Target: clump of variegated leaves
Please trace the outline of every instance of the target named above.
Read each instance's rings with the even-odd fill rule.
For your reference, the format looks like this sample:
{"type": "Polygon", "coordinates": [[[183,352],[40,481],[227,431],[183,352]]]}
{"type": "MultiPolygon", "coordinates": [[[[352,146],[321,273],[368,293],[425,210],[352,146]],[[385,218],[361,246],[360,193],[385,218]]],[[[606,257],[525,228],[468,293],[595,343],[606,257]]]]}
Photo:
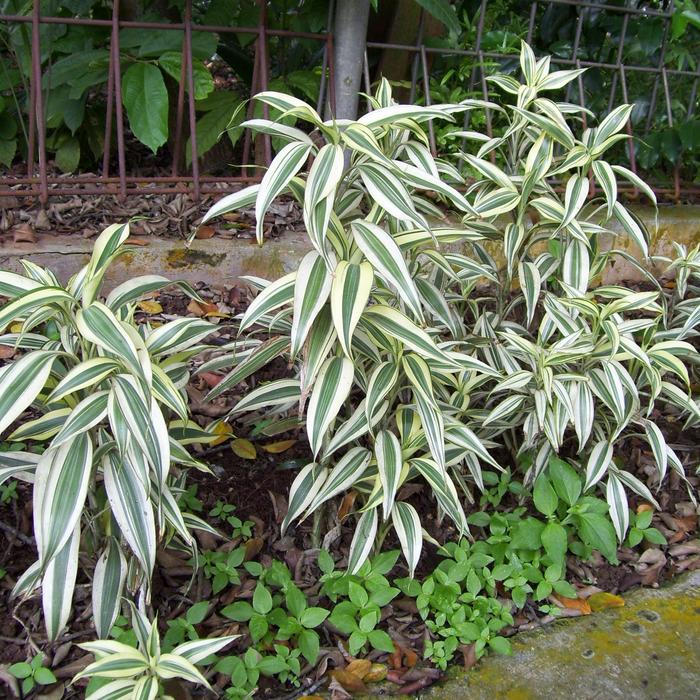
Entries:
{"type": "Polygon", "coordinates": [[[248,278],[259,293],[240,321],[240,340],[201,369],[233,368],[209,396],[222,394],[280,355],[294,362],[293,376],[261,385],[238,401],[231,414],[259,413],[279,431],[304,423],[315,460],[303,468],[292,485],[285,527],[294,519],[306,517],[338,494],[355,489],[358,521],[349,556],[349,570],[356,571],[389,526],[394,525],[412,574],[425,536],[415,507],[398,497],[405,482],[422,478],[431,489],[440,512],[453,520],[459,533],[468,531],[462,501],[471,499],[472,484],[483,490],[482,465],[501,469],[491,452],[498,446],[510,448],[513,459],[530,464],[526,484],[547,468],[549,455],[565,449],[586,473],[586,489],[594,489],[605,480],[610,513],[621,541],[628,526],[626,487],[655,504],[648,486],[613,461],[614,449],[634,429],[649,441],[657,462],[659,483],[670,466],[684,478],[682,463],[648,415],[661,401],[695,417],[699,411],[688,395],[684,358],[696,352],[664,327],[663,291],[637,292],[618,286],[589,287],[617,254],[633,262],[631,254],[603,247],[612,219],[647,258],[647,234],[638,218],[617,201],[616,177],[623,177],[654,200],[653,192],[633,172],[602,160],[606,150],[619,141],[632,108],[623,104],[577,139],[570,124],[578,125],[582,108],[543,97],[580,76],[580,71],[549,71],[549,57],[538,60],[524,43],[521,54],[523,84],[508,76],[494,76],[493,83],[513,96],[499,103],[471,100],[459,105],[415,106],[394,104],[388,82],[382,79],[369,112],[357,121],[323,121],[311,107],[290,96],[265,91],[255,97],[281,114],[308,123],[319,137],[313,140],[300,129],[269,120],[247,121],[247,127],[286,140],[261,182],[221,199],[204,219],[255,204],[258,242],[262,242],[264,212],[278,195],[290,194],[301,203],[311,250],[295,271],[274,282],[248,278]],[[455,187],[465,184],[457,168],[431,155],[422,124],[431,119],[451,120],[466,109],[494,109],[505,122],[503,135],[494,138],[456,130],[454,135],[483,141],[477,155],[461,154],[479,178],[464,197],[455,187]],[[444,219],[434,197],[463,216],[460,225],[431,224],[444,219]],[[605,196],[589,201],[590,171],[605,196]],[[566,182],[563,197],[549,183],[554,177],[566,182]]]}
{"type": "MultiPolygon", "coordinates": [[[[10,299],[0,310],[0,332],[9,329],[0,342],[21,349],[22,356],[0,369],[0,433],[4,433],[31,406],[40,417],[22,423],[3,440],[22,444],[33,441],[46,446],[42,454],[19,450],[0,453],[0,483],[12,477],[33,483],[34,531],[39,557],[17,582],[13,594],[26,596],[41,586],[45,623],[50,640],[61,634],[70,614],[81,549],[97,558],[92,585],[93,615],[98,636],[106,636],[117,615],[122,595],[127,591],[148,593],[158,544],[176,538],[181,545],[195,547],[189,528],[212,529],[198,517],[181,511],[178,501],[185,467],[208,468],[190,456],[183,445],[193,441],[206,442],[209,436],[190,422],[184,387],[189,379],[188,360],[200,351],[199,343],[217,327],[201,319],[182,318],[154,327],[133,321],[136,300],[172,283],[159,275],[137,277],[115,288],[102,303],[98,296],[106,270],[113,260],[127,251],[128,225],[113,225],[98,237],[89,263],[63,287],[49,270],[23,260],[25,275],[0,271],[0,294],[10,299]]],[[[198,299],[197,294],[185,283],[177,283],[184,292],[198,299]]]]}
{"type": "Polygon", "coordinates": [[[157,618],[152,622],[131,603],[132,625],[137,641],[137,648],[112,640],[104,639],[78,645],[95,656],[95,661],[74,677],[72,684],[82,678],[91,678],[101,680],[101,685],[89,692],[88,697],[94,700],[117,700],[121,698],[131,698],[141,700],[151,700],[157,697],[171,697],[164,694],[163,681],[177,679],[211,688],[197,666],[240,636],[234,635],[210,639],[198,639],[180,644],[168,653],[161,653],[161,643],[158,630],[157,618]]]}

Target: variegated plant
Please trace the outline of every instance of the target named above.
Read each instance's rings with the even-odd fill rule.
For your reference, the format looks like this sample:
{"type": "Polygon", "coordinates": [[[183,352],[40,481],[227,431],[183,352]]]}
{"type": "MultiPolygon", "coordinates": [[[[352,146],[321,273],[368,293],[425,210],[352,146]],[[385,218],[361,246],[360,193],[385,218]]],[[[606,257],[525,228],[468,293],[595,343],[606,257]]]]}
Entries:
{"type": "MultiPolygon", "coordinates": [[[[181,511],[178,502],[180,481],[171,464],[207,468],[190,456],[182,445],[189,438],[207,440],[206,432],[193,436],[184,391],[188,378],[187,360],[198,352],[198,345],[215,327],[203,320],[190,318],[171,321],[156,327],[134,324],[135,302],[143,296],[172,283],[158,275],[135,278],[115,288],[102,303],[97,297],[108,265],[127,250],[128,225],[112,225],[98,237],[90,261],[63,287],[50,271],[23,260],[25,275],[0,271],[0,295],[10,299],[0,310],[0,342],[20,349],[20,357],[0,368],[0,434],[15,426],[5,441],[47,445],[42,454],[17,450],[0,453],[0,483],[13,476],[33,483],[34,531],[39,557],[19,580],[13,593],[27,595],[41,585],[47,635],[53,640],[62,631],[70,614],[80,548],[96,555],[92,594],[95,625],[99,636],[106,636],[114,620],[127,579],[130,590],[148,589],[158,542],[176,535],[182,543],[193,545],[189,527],[209,527],[199,519],[181,511]]],[[[198,297],[187,284],[177,283],[188,294],[198,297]]]]}
{"type": "Polygon", "coordinates": [[[234,368],[209,395],[214,396],[238,384],[274,358],[285,355],[294,364],[293,376],[258,386],[234,407],[233,414],[263,414],[283,431],[304,422],[314,458],[294,480],[285,526],[350,488],[356,491],[358,523],[350,554],[350,568],[356,571],[369,552],[379,528],[395,527],[412,572],[419,557],[423,533],[417,511],[401,497],[401,486],[412,479],[422,479],[433,492],[440,512],[452,518],[459,532],[466,531],[463,502],[471,498],[472,484],[482,489],[482,465],[501,468],[490,452],[499,445],[510,450],[514,459],[531,463],[528,483],[545,467],[549,453],[563,451],[587,472],[588,489],[605,484],[611,513],[621,541],[626,531],[626,486],[653,503],[653,495],[644,483],[614,462],[615,447],[633,432],[649,440],[662,480],[669,466],[683,474],[682,464],[650,417],[661,400],[694,415],[698,410],[687,394],[685,360],[696,352],[683,340],[663,336],[663,290],[642,293],[622,287],[590,287],[617,255],[644,270],[629,252],[609,248],[608,239],[622,232],[648,257],[648,235],[641,221],[617,200],[617,176],[654,199],[652,191],[633,172],[603,160],[607,150],[623,138],[630,106],[618,107],[596,127],[574,136],[583,108],[542,97],[580,77],[580,71],[551,71],[548,56],[538,61],[525,43],[521,52],[522,84],[510,76],[493,76],[493,83],[512,95],[514,104],[471,100],[461,105],[421,107],[393,104],[388,83],[382,81],[372,102],[373,110],[355,122],[325,122],[301,100],[266,92],[256,98],[309,124],[319,138],[274,122],[255,120],[246,125],[288,140],[259,184],[221,199],[204,219],[255,204],[258,240],[262,241],[264,214],[274,197],[289,193],[303,205],[304,222],[313,248],[296,271],[271,283],[253,277],[247,281],[260,292],[240,321],[241,339],[202,369],[234,368]],[[457,169],[430,154],[421,124],[431,119],[450,119],[462,109],[491,109],[505,125],[497,138],[455,129],[455,136],[480,142],[477,154],[459,154],[476,178],[464,197],[456,187],[464,183],[457,169]],[[460,223],[446,226],[435,199],[459,213],[460,223]],[[588,198],[594,181],[604,196],[588,198]]]}
{"type": "MultiPolygon", "coordinates": [[[[515,104],[492,104],[505,128],[501,136],[490,138],[469,132],[454,133],[481,142],[477,154],[459,153],[477,177],[469,197],[481,225],[491,225],[492,248],[472,245],[476,257],[485,267],[495,294],[473,301],[474,286],[444,284],[443,292],[470,324],[472,334],[491,340],[482,344],[480,358],[507,377],[473,395],[471,419],[479,422],[489,438],[505,441],[515,453],[533,455],[530,482],[546,467],[550,453],[562,451],[578,456],[588,490],[604,478],[611,516],[621,542],[627,529],[628,507],[625,486],[655,504],[650,488],[614,460],[615,447],[632,433],[647,440],[657,463],[659,484],[670,466],[684,479],[683,464],[652,419],[654,409],[668,403],[694,417],[699,411],[690,396],[686,364],[699,358],[694,348],[681,338],[698,324],[700,316],[685,311],[680,334],[667,333],[665,318],[669,299],[648,270],[648,234],[642,221],[617,200],[617,177],[623,177],[657,204],[652,190],[631,171],[604,160],[609,147],[628,137],[623,131],[632,109],[628,104],[617,107],[595,128],[584,129],[580,138],[575,135],[584,108],[551,100],[545,95],[580,77],[579,70],[550,72],[549,56],[538,61],[525,43],[520,55],[523,83],[502,74],[489,79],[512,96],[515,104]],[[638,291],[617,285],[595,286],[615,258],[622,258],[641,272],[654,291],[638,291]],[[642,265],[628,252],[608,245],[621,234],[626,235],[642,256],[642,265]],[[594,183],[603,196],[590,198],[594,183]]],[[[692,264],[679,261],[681,287],[692,264]]],[[[465,226],[473,226],[473,215],[465,216],[465,226]]]]}
{"type": "Polygon", "coordinates": [[[459,259],[438,252],[444,243],[483,239],[480,229],[430,224],[429,219],[443,218],[431,197],[439,197],[464,214],[475,212],[450,181],[462,182],[456,169],[431,156],[421,124],[432,119],[455,120],[451,115],[479,104],[421,107],[393,104],[389,82],[382,81],[372,101],[374,109],[357,121],[323,121],[314,110],[295,98],[275,93],[261,93],[255,98],[310,124],[320,137],[315,141],[300,129],[255,119],[248,127],[288,139],[260,183],[224,198],[211,208],[205,219],[255,203],[258,239],[262,241],[264,213],[274,198],[286,192],[302,202],[304,221],[313,248],[296,271],[271,283],[256,278],[247,281],[261,291],[241,319],[240,330],[246,336],[200,369],[208,371],[235,366],[209,394],[214,397],[239,383],[281,354],[293,362],[293,376],[263,384],[243,397],[233,409],[234,416],[256,411],[277,422],[280,431],[304,422],[314,460],[301,470],[291,488],[289,509],[282,527],[317,510],[323,503],[352,488],[356,491],[357,528],[350,553],[350,570],[357,570],[367,557],[379,528],[395,527],[412,574],[419,558],[424,534],[415,507],[401,498],[402,485],[417,478],[424,481],[460,533],[468,530],[458,487],[468,491],[464,475],[481,484],[481,462],[497,466],[486,445],[462,418],[464,403],[471,391],[498,373],[476,358],[460,318],[447,305],[436,284],[444,275],[459,279],[452,267],[459,259]],[[313,162],[305,175],[300,174],[310,157],[313,162]]]}
{"type": "Polygon", "coordinates": [[[72,684],[83,678],[103,679],[107,681],[86,695],[92,700],[117,700],[121,699],[146,700],[170,696],[165,694],[164,681],[176,679],[202,686],[211,690],[210,685],[197,666],[240,636],[236,635],[188,641],[176,646],[170,653],[162,653],[157,621],[150,622],[146,616],[132,605],[132,628],[136,636],[138,649],[110,639],[103,639],[78,645],[95,656],[95,661],[74,677],[72,684]]]}

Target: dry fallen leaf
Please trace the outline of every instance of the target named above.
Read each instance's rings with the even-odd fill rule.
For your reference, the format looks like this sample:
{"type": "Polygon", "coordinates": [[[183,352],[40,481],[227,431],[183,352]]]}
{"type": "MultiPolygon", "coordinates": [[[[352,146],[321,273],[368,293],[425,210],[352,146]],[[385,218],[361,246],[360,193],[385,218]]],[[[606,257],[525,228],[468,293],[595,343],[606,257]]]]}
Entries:
{"type": "Polygon", "coordinates": [[[128,237],[125,243],[127,245],[132,245],[141,247],[148,246],[150,242],[146,239],[133,237],[128,237]]]}
{"type": "Polygon", "coordinates": [[[205,381],[208,386],[212,388],[218,385],[222,380],[224,376],[211,372],[201,372],[198,376],[205,381]]]}
{"type": "Polygon", "coordinates": [[[15,355],[16,349],[10,346],[4,345],[0,345],[0,359],[7,359],[11,358],[15,355]]]}
{"type": "Polygon", "coordinates": [[[365,676],[370,670],[372,666],[372,662],[367,659],[356,659],[349,664],[344,670],[357,676],[361,681],[365,676]]]}
{"type": "Polygon", "coordinates": [[[215,233],[214,227],[206,225],[201,225],[197,230],[195,236],[196,239],[208,239],[213,237],[215,233]]]}
{"type": "Polygon", "coordinates": [[[607,608],[622,607],[626,604],[622,597],[606,592],[600,592],[592,594],[587,600],[588,604],[593,612],[598,612],[607,608]]]}
{"type": "Polygon", "coordinates": [[[35,232],[31,225],[27,223],[22,223],[12,229],[13,239],[14,243],[36,243],[36,237],[35,232]]]}
{"type": "Polygon", "coordinates": [[[187,310],[194,315],[201,317],[216,317],[225,318],[230,315],[221,311],[216,303],[201,301],[199,302],[193,299],[192,299],[187,306],[187,310]]]}
{"type": "Polygon", "coordinates": [[[265,445],[261,445],[262,449],[269,453],[274,454],[278,454],[283,452],[287,450],[296,444],[297,440],[295,439],[287,439],[289,440],[284,440],[266,444],[265,445]]]}
{"type": "Polygon", "coordinates": [[[257,456],[257,452],[255,446],[248,440],[243,438],[239,438],[231,441],[231,447],[234,453],[240,458],[248,460],[254,460],[257,456]]]}
{"type": "Polygon", "coordinates": [[[356,499],[358,494],[358,492],[354,490],[350,490],[344,497],[339,508],[337,517],[341,523],[349,514],[352,510],[356,499]]]}
{"type": "Polygon", "coordinates": [[[256,557],[260,552],[264,546],[264,542],[263,538],[259,537],[253,537],[245,542],[245,550],[244,561],[250,561],[256,557]]]}
{"type": "Polygon", "coordinates": [[[367,683],[372,683],[379,682],[385,680],[387,676],[388,670],[385,664],[373,663],[369,672],[363,677],[363,681],[367,683]]]}
{"type": "Polygon", "coordinates": [[[366,687],[362,680],[358,676],[353,673],[343,669],[336,669],[330,674],[333,679],[339,682],[346,691],[353,692],[366,692],[366,687]]]}
{"type": "Polygon", "coordinates": [[[554,594],[554,597],[560,606],[568,610],[578,611],[582,615],[586,615],[591,614],[592,611],[588,601],[581,598],[568,598],[554,594]]]}
{"type": "Polygon", "coordinates": [[[224,421],[216,422],[209,430],[218,436],[210,442],[211,447],[222,444],[233,436],[233,431],[230,425],[224,421]]]}
{"type": "Polygon", "coordinates": [[[163,307],[159,302],[151,300],[145,300],[137,303],[137,307],[141,310],[149,314],[155,314],[163,312],[163,307]]]}

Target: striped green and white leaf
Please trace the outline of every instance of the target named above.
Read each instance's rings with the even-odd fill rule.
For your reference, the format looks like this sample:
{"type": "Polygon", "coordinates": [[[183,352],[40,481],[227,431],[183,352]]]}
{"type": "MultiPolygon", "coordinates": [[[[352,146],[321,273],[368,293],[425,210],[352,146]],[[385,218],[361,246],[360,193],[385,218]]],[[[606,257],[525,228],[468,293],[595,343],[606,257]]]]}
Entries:
{"type": "Polygon", "coordinates": [[[518,269],[520,284],[525,297],[527,313],[527,327],[532,323],[537,306],[542,282],[539,271],[535,263],[529,262],[520,262],[518,269]]]}
{"type": "Polygon", "coordinates": [[[364,475],[373,453],[363,447],[356,446],[348,451],[331,470],[321,488],[308,508],[309,513],[315,511],[322,503],[347,490],[364,475]]]}
{"type": "Polygon", "coordinates": [[[28,353],[10,364],[0,368],[0,433],[5,431],[35,400],[47,382],[58,353],[51,351],[38,350],[28,353]]]}
{"type": "Polygon", "coordinates": [[[331,291],[331,310],[334,325],[343,350],[347,356],[351,358],[352,339],[354,331],[368,302],[374,279],[374,271],[372,265],[368,262],[363,262],[359,265],[342,260],[338,264],[334,273],[331,291]]]}
{"type": "Polygon", "coordinates": [[[290,181],[299,171],[304,164],[312,148],[312,144],[301,142],[292,142],[283,147],[276,156],[262,179],[255,204],[256,226],[256,240],[262,245],[263,237],[264,217],[272,201],[284,191],[290,181]]]}
{"type": "Polygon", "coordinates": [[[353,383],[354,375],[354,366],[352,361],[346,357],[335,357],[328,360],[321,369],[313,389],[307,412],[307,431],[311,448],[315,457],[321,449],[323,439],[331,424],[336,417],[349,393],[353,383]]]}
{"type": "Polygon", "coordinates": [[[304,142],[313,146],[313,142],[308,134],[300,129],[278,122],[266,119],[250,119],[239,124],[241,128],[248,128],[252,131],[269,135],[287,141],[295,142],[293,141],[304,142]]]}
{"type": "Polygon", "coordinates": [[[71,412],[71,408],[61,408],[47,413],[36,419],[22,423],[20,426],[7,437],[7,441],[20,441],[33,440],[44,442],[54,436],[62,427],[71,412]]]}
{"type": "Polygon", "coordinates": [[[349,552],[347,569],[350,574],[356,574],[357,572],[367,559],[371,551],[375,541],[378,525],[378,508],[374,507],[364,511],[359,518],[351,543],[349,552]]]}
{"type": "Polygon", "coordinates": [[[316,497],[325,482],[328,475],[328,470],[317,463],[313,462],[306,465],[295,478],[290,489],[288,510],[281,526],[281,533],[285,532],[291,522],[302,514],[309,506],[316,497]]]}
{"type": "Polygon", "coordinates": [[[0,486],[11,477],[33,482],[34,478],[34,473],[41,456],[34,453],[19,451],[0,452],[0,486]]]}
{"type": "Polygon", "coordinates": [[[291,358],[295,357],[303,344],[314,320],[326,302],[331,290],[332,278],[327,269],[324,259],[317,252],[311,251],[303,258],[298,269],[295,283],[294,300],[294,312],[291,335],[291,358]]]}
{"type": "Polygon", "coordinates": [[[80,527],[78,523],[73,530],[68,532],[68,536],[61,548],[47,564],[41,580],[42,588],[42,605],[48,640],[52,641],[57,639],[64,629],[68,621],[72,607],[72,601],[77,575],[80,538],[80,527]]]}
{"type": "Polygon", "coordinates": [[[586,477],[584,487],[584,492],[600,481],[607,472],[612,462],[613,448],[611,443],[603,440],[598,442],[592,449],[586,465],[586,477]]]}
{"type": "Polygon", "coordinates": [[[132,460],[125,456],[121,458],[113,452],[108,452],[103,459],[103,467],[104,481],[107,497],[114,517],[124,538],[136,556],[146,574],[150,575],[155,562],[156,536],[154,516],[149,497],[139,472],[133,467],[132,460]]]}
{"type": "Polygon", "coordinates": [[[365,220],[352,222],[353,237],[356,243],[375,269],[396,288],[402,299],[417,319],[423,319],[420,296],[399,247],[388,233],[380,227],[365,220]]]}
{"type": "Polygon", "coordinates": [[[178,657],[185,659],[193,664],[197,664],[213,654],[217,653],[226,646],[240,637],[242,635],[230,635],[220,637],[204,639],[199,639],[185,642],[177,646],[172,650],[172,654],[178,657]]]}
{"type": "Polygon", "coordinates": [[[469,529],[464,511],[453,481],[444,469],[442,469],[432,460],[424,458],[415,458],[410,461],[411,466],[415,467],[426,480],[430,486],[440,506],[460,530],[460,534],[469,534],[469,529]]]}
{"type": "Polygon", "coordinates": [[[100,556],[95,566],[92,587],[93,618],[97,635],[101,638],[107,637],[121,608],[121,599],[127,572],[127,563],[121,548],[115,539],[110,538],[105,549],[100,556]]]}
{"type": "Polygon", "coordinates": [[[373,428],[381,419],[389,408],[389,402],[385,401],[375,407],[370,419],[366,410],[366,398],[358,406],[351,416],[336,429],[334,434],[325,447],[323,451],[323,456],[324,460],[331,456],[335,451],[361,437],[373,428]]]}
{"type": "Polygon", "coordinates": [[[57,401],[73,393],[98,385],[105,379],[123,367],[116,359],[98,357],[86,360],[72,368],[67,373],[56,386],[46,399],[48,403],[57,401]]]}
{"type": "Polygon", "coordinates": [[[223,197],[214,204],[206,213],[201,223],[204,224],[216,217],[236,210],[252,206],[257,200],[260,188],[260,184],[255,184],[223,197]]]}
{"type": "Polygon", "coordinates": [[[10,323],[26,317],[41,308],[47,306],[60,309],[62,304],[73,304],[77,301],[73,296],[60,287],[49,287],[43,286],[26,292],[3,306],[0,310],[0,330],[4,330],[10,323]]]}
{"type": "MultiPolygon", "coordinates": [[[[283,353],[289,348],[289,339],[283,336],[269,339],[254,349],[207,394],[206,401],[210,400],[240,383],[255,372],[283,353]]],[[[211,371],[207,369],[203,371],[211,371]]]]}
{"type": "Polygon", "coordinates": [[[41,563],[44,569],[64,546],[79,523],[86,497],[92,469],[93,444],[87,435],[82,434],[61,447],[46,449],[37,465],[34,488],[34,530],[41,563]]]}
{"type": "Polygon", "coordinates": [[[423,535],[419,517],[414,507],[408,503],[401,501],[395,503],[392,512],[392,522],[397,533],[401,547],[409,568],[409,576],[412,578],[419,560],[422,548],[423,535]]]}
{"type": "Polygon", "coordinates": [[[609,509],[609,514],[616,532],[619,543],[623,542],[629,527],[629,507],[626,492],[622,483],[613,472],[609,472],[606,487],[606,498],[609,509]]]}
{"type": "Polygon", "coordinates": [[[81,335],[90,342],[108,352],[116,358],[123,360],[132,371],[139,375],[143,374],[140,355],[138,350],[143,350],[144,346],[143,341],[139,342],[138,337],[129,333],[126,325],[119,320],[110,309],[99,301],[95,301],[85,308],[78,310],[75,319],[76,325],[81,335]],[[138,342],[140,347],[136,348],[138,342]]]}
{"type": "Polygon", "coordinates": [[[590,271],[590,258],[588,250],[585,244],[578,239],[572,238],[566,247],[564,258],[562,262],[562,274],[564,282],[584,296],[588,290],[590,271]]]}
{"type": "Polygon", "coordinates": [[[594,154],[598,148],[599,150],[605,142],[624,127],[628,120],[634,106],[623,104],[612,111],[601,123],[595,131],[592,147],[594,154]]]}
{"type": "Polygon", "coordinates": [[[107,416],[107,409],[109,392],[105,390],[97,392],[85,398],[71,410],[69,415],[52,441],[51,446],[56,448],[93,428],[107,416]]]}
{"type": "Polygon", "coordinates": [[[265,383],[246,395],[232,409],[231,414],[257,410],[264,408],[279,406],[297,401],[301,396],[301,389],[299,379],[281,379],[265,383]]]}
{"type": "Polygon", "coordinates": [[[180,318],[163,324],[150,332],[146,340],[146,346],[150,354],[154,356],[159,356],[178,353],[199,343],[205,338],[216,330],[217,326],[203,319],[195,318],[180,318]]]}
{"type": "Polygon", "coordinates": [[[388,518],[393,506],[396,494],[401,481],[403,463],[400,443],[394,434],[386,430],[382,430],[378,433],[375,443],[374,452],[382,485],[383,499],[383,515],[384,519],[388,518]]]}
{"type": "Polygon", "coordinates": [[[292,272],[275,281],[268,284],[257,296],[251,303],[242,318],[239,327],[239,333],[243,332],[258,321],[262,317],[285,304],[292,302],[294,295],[296,272],[292,272]]]}
{"type": "Polygon", "coordinates": [[[631,212],[618,202],[615,202],[613,206],[613,212],[618,221],[626,233],[641,250],[645,258],[649,255],[647,237],[640,222],[631,212]]]}
{"type": "Polygon", "coordinates": [[[148,275],[134,278],[119,285],[108,295],[105,304],[115,312],[123,306],[134,302],[141,298],[145,295],[172,285],[176,286],[188,295],[188,296],[197,300],[202,300],[199,295],[186,281],[172,281],[165,277],[160,275],[148,275]]]}

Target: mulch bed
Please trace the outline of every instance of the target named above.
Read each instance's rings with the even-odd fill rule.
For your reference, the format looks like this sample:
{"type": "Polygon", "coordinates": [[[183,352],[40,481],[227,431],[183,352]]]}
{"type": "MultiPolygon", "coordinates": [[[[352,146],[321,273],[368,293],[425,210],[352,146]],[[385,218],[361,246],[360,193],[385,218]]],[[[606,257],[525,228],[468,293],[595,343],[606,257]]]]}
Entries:
{"type": "MultiPolygon", "coordinates": [[[[219,499],[236,506],[236,517],[253,521],[253,536],[248,545],[251,557],[266,565],[274,558],[284,560],[313,605],[320,587],[316,560],[318,549],[310,520],[297,525],[282,536],[279,527],[286,511],[288,491],[298,468],[311,460],[303,431],[252,441],[257,447],[274,440],[297,439],[296,443],[278,455],[258,449],[254,459],[244,459],[234,453],[229,444],[200,449],[200,457],[211,466],[212,475],[190,470],[187,485],[196,485],[204,518],[219,499]]],[[[35,645],[47,652],[49,664],[61,681],[67,682],[90,658],[75,645],[92,637],[90,581],[80,572],[69,632],[59,641],[45,648],[38,598],[17,605],[9,604],[9,592],[18,576],[34,561],[30,487],[19,483],[17,499],[0,505],[0,565],[7,571],[0,584],[0,665],[25,660],[29,648],[35,645]]],[[[622,593],[637,585],[658,585],[681,572],[700,567],[700,542],[697,538],[698,517],[677,475],[671,473],[658,496],[663,509],[653,520],[669,541],[667,549],[620,550],[621,565],[613,568],[600,555],[585,563],[570,558],[567,580],[581,588],[593,586],[611,593],[622,593]]],[[[159,553],[154,582],[153,604],[164,630],[167,621],[183,614],[191,603],[208,599],[217,610],[233,600],[251,597],[255,581],[242,571],[241,584],[224,588],[217,596],[212,594],[210,582],[199,572],[193,576],[187,555],[170,550],[159,553]]],[[[200,292],[211,306],[193,305],[176,292],[163,292],[157,297],[163,311],[149,317],[163,321],[176,314],[205,315],[213,309],[234,315],[247,306],[247,291],[239,287],[212,288],[200,284],[200,292]]],[[[211,378],[194,378],[189,389],[195,420],[204,425],[225,414],[246,390],[258,382],[289,374],[282,360],[208,405],[199,402],[211,385],[211,378]]],[[[397,599],[384,610],[384,622],[390,634],[405,648],[420,652],[426,631],[410,599],[397,599]]],[[[342,666],[347,657],[341,640],[328,629],[323,629],[321,663],[314,669],[305,669],[301,694],[314,692],[333,666],[342,666]]],[[[352,534],[350,525],[338,519],[337,503],[330,506],[321,527],[322,545],[335,553],[338,568],[345,564],[352,534]]],[[[438,523],[428,488],[410,483],[404,493],[419,510],[424,528],[438,539],[449,540],[455,534],[448,522],[438,523]]],[[[684,431],[671,417],[655,416],[673,449],[691,456],[696,465],[700,443],[698,431],[684,431]]],[[[643,479],[653,462],[642,442],[630,437],[626,443],[625,466],[643,479]]],[[[237,633],[238,625],[213,613],[200,628],[201,635],[237,633]]],[[[197,533],[201,549],[228,551],[243,542],[197,533]]],[[[551,621],[528,605],[516,618],[516,628],[528,629],[551,621]]],[[[281,697],[291,691],[261,678],[260,697],[281,697]]],[[[428,544],[417,575],[428,574],[440,559],[428,544]]],[[[232,338],[228,320],[215,315],[209,319],[222,325],[220,343],[232,338]]],[[[233,422],[235,437],[246,438],[252,426],[233,422]]],[[[513,496],[504,498],[501,508],[512,509],[518,505],[513,496]]],[[[243,638],[228,653],[243,652],[246,642],[243,638]]],[[[425,684],[436,676],[434,669],[425,669],[425,684]]],[[[214,685],[222,689],[227,679],[212,677],[214,685]]],[[[80,689],[70,688],[64,697],[81,696],[80,689]]],[[[384,547],[398,547],[393,533],[384,547]]],[[[399,559],[398,576],[406,575],[404,563],[399,559]]],[[[383,655],[373,651],[368,658],[378,659],[383,655]]],[[[564,611],[565,615],[581,614],[573,609],[564,611]]],[[[224,530],[223,523],[215,520],[211,523],[224,530]]],[[[697,488],[698,478],[689,476],[697,488]]]]}

